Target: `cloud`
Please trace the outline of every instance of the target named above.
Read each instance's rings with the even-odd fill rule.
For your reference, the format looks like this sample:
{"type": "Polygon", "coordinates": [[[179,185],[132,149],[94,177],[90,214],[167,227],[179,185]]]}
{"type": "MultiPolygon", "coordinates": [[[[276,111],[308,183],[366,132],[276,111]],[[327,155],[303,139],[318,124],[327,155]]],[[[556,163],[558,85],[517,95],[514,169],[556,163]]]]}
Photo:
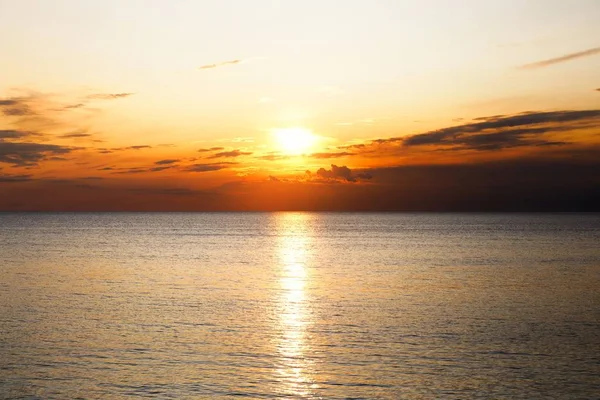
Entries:
{"type": "Polygon", "coordinates": [[[402,139],[396,138],[379,140],[382,142],[401,140],[405,146],[440,145],[456,146],[461,149],[488,150],[494,150],[512,147],[549,145],[558,144],[540,136],[548,133],[576,129],[582,121],[594,124],[600,124],[600,110],[583,110],[579,111],[531,112],[508,116],[498,116],[483,118],[479,122],[461,125],[415,135],[402,139]]]}
{"type": "Polygon", "coordinates": [[[208,159],[223,158],[230,158],[248,155],[252,155],[252,152],[244,152],[238,149],[235,150],[222,152],[220,152],[215,154],[211,156],[207,157],[208,159]]]}
{"type": "Polygon", "coordinates": [[[317,177],[328,181],[332,181],[340,180],[350,182],[355,182],[360,179],[371,179],[372,177],[370,174],[366,173],[357,174],[353,173],[351,169],[346,166],[339,166],[331,164],[331,171],[324,168],[320,168],[316,173],[317,177]]]}
{"type": "Polygon", "coordinates": [[[16,139],[25,137],[35,135],[34,133],[15,130],[0,130],[0,141],[4,139],[16,139]]]}
{"type": "Polygon", "coordinates": [[[21,116],[34,115],[36,114],[32,109],[29,103],[36,98],[33,96],[23,96],[19,97],[13,97],[6,99],[0,99],[0,109],[4,115],[9,116],[21,116]]]}
{"type": "Polygon", "coordinates": [[[10,175],[0,174],[0,183],[8,183],[25,182],[33,180],[32,175],[10,175]]]}
{"type": "Polygon", "coordinates": [[[165,160],[160,160],[155,162],[156,165],[165,165],[172,164],[176,163],[180,161],[179,159],[163,159],[165,160]]]}
{"type": "Polygon", "coordinates": [[[97,117],[97,110],[77,111],[75,110],[84,108],[91,98],[116,98],[123,97],[130,94],[123,93],[83,96],[76,102],[72,100],[65,102],[56,99],[64,96],[56,93],[41,93],[29,90],[18,90],[15,96],[0,99],[0,113],[8,117],[7,122],[11,128],[26,131],[40,132],[44,135],[56,138],[72,138],[83,137],[84,129],[78,125],[85,119],[89,124],[89,119],[97,117]],[[75,137],[74,133],[80,134],[75,137]]]}
{"type": "Polygon", "coordinates": [[[175,166],[170,165],[169,166],[165,166],[153,167],[148,170],[150,172],[157,172],[173,168],[175,166]]]}
{"type": "Polygon", "coordinates": [[[59,136],[59,138],[80,138],[89,137],[93,136],[91,134],[81,133],[72,133],[70,134],[64,134],[59,136]]]}
{"type": "Polygon", "coordinates": [[[221,67],[229,65],[233,65],[242,63],[244,61],[240,59],[237,59],[233,60],[211,64],[207,64],[199,67],[200,70],[212,69],[221,67]]]}
{"type": "Polygon", "coordinates": [[[367,145],[363,143],[357,143],[359,144],[354,144],[339,146],[336,148],[341,149],[362,149],[366,147],[367,145]]]}
{"type": "Polygon", "coordinates": [[[193,172],[209,172],[216,171],[228,168],[228,166],[236,163],[211,163],[209,164],[196,164],[189,166],[184,169],[184,171],[193,172]]]}
{"type": "Polygon", "coordinates": [[[118,148],[111,149],[114,150],[137,150],[148,149],[152,148],[152,146],[146,145],[132,145],[134,146],[130,146],[118,148]]]}
{"type": "Polygon", "coordinates": [[[11,164],[15,166],[30,166],[37,165],[40,161],[47,160],[50,156],[70,153],[77,148],[48,144],[16,142],[7,142],[0,139],[0,162],[11,164]]]}
{"type": "Polygon", "coordinates": [[[138,150],[151,149],[152,147],[153,146],[145,145],[136,145],[132,146],[123,147],[111,148],[97,148],[97,152],[101,154],[109,154],[121,151],[134,150],[138,150]]]}
{"type": "Polygon", "coordinates": [[[278,154],[272,153],[274,154],[269,154],[262,156],[256,157],[259,159],[269,161],[274,161],[288,159],[291,157],[287,155],[278,154]]]}
{"type": "Polygon", "coordinates": [[[149,172],[148,169],[140,167],[134,167],[136,168],[131,168],[121,169],[117,171],[113,172],[113,174],[133,174],[144,173],[149,172]]]}
{"type": "MultiPolygon", "coordinates": [[[[174,165],[160,165],[162,166],[148,167],[137,167],[131,168],[117,169],[111,174],[133,174],[146,173],[159,172],[165,170],[174,168],[174,165]]],[[[108,167],[107,168],[103,168],[100,170],[115,170],[115,168],[108,167]]]]}
{"type": "Polygon", "coordinates": [[[588,50],[572,53],[558,57],[544,60],[537,62],[526,64],[519,67],[521,69],[532,69],[544,67],[584,57],[591,56],[596,54],[600,54],[600,47],[596,47],[588,50]]]}
{"type": "Polygon", "coordinates": [[[75,104],[69,105],[63,107],[62,109],[64,110],[73,109],[81,108],[85,106],[85,104],[83,103],[79,103],[75,104]]]}
{"type": "Polygon", "coordinates": [[[123,98],[131,96],[135,94],[136,93],[116,93],[110,94],[92,94],[87,96],[88,99],[101,100],[110,100],[123,98]]]}
{"type": "Polygon", "coordinates": [[[210,148],[203,148],[196,150],[199,152],[208,152],[215,151],[224,150],[224,147],[214,147],[210,148]]]}
{"type": "Polygon", "coordinates": [[[346,152],[323,152],[319,153],[314,153],[310,155],[311,157],[321,159],[325,159],[342,157],[354,155],[354,153],[346,152]]]}

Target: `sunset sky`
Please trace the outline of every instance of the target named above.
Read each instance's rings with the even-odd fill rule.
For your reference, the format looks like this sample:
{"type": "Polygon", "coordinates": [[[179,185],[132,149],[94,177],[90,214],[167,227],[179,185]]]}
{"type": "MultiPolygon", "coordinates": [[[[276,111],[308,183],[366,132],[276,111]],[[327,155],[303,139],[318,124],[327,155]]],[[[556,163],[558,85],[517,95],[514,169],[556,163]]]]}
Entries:
{"type": "Polygon", "coordinates": [[[596,0],[483,1],[321,0],[288,1],[114,0],[0,0],[0,210],[200,210],[531,210],[599,210],[600,195],[600,2],[596,0]]]}

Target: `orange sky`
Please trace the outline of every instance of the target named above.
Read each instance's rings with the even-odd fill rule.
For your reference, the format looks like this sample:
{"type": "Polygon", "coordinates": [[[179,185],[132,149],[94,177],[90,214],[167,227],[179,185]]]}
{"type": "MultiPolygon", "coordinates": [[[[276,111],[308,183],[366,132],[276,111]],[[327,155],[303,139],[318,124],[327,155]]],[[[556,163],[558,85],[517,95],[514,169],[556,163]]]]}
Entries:
{"type": "Polygon", "coordinates": [[[0,26],[0,53],[5,61],[0,67],[0,210],[593,210],[600,197],[600,29],[597,23],[600,7],[597,1],[581,1],[576,8],[559,1],[457,2],[451,6],[443,1],[348,1],[343,8],[335,1],[278,2],[152,1],[0,1],[0,11],[7,23],[0,26]]]}

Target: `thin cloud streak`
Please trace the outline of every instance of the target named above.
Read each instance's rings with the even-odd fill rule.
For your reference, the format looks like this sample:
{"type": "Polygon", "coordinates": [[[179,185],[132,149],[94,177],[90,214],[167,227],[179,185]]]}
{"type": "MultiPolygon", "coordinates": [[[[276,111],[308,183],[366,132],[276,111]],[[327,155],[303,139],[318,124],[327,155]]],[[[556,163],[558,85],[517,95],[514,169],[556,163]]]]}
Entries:
{"type": "Polygon", "coordinates": [[[243,60],[239,59],[234,59],[236,60],[231,60],[223,62],[203,65],[197,68],[201,70],[212,69],[225,66],[228,65],[233,65],[238,64],[243,62],[243,60]]]}
{"type": "Polygon", "coordinates": [[[236,150],[221,152],[215,154],[211,156],[207,157],[208,159],[223,158],[227,158],[243,156],[252,154],[252,152],[246,152],[236,149],[236,150]]]}
{"type": "Polygon", "coordinates": [[[569,61],[574,59],[600,54],[600,46],[595,48],[590,49],[580,52],[572,53],[558,57],[527,64],[520,66],[519,69],[532,69],[545,67],[556,64],[569,61]]]}
{"type": "Polygon", "coordinates": [[[89,99],[106,100],[117,99],[131,96],[135,94],[136,93],[115,93],[109,94],[111,93],[107,94],[93,94],[86,97],[89,99]]]}
{"type": "Polygon", "coordinates": [[[228,168],[231,165],[236,164],[231,162],[224,162],[220,163],[200,164],[195,164],[187,167],[183,171],[192,172],[208,172],[217,171],[228,168]]]}

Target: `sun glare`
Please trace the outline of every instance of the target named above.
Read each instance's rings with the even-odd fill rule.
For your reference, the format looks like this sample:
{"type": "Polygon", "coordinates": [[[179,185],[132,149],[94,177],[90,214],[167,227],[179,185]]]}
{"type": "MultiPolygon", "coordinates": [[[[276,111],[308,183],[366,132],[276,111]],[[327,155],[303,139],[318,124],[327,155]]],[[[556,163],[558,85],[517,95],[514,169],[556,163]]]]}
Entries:
{"type": "Polygon", "coordinates": [[[315,144],[318,138],[309,130],[305,128],[295,127],[289,128],[275,129],[273,132],[279,148],[283,153],[295,155],[304,153],[311,149],[315,144]]]}

